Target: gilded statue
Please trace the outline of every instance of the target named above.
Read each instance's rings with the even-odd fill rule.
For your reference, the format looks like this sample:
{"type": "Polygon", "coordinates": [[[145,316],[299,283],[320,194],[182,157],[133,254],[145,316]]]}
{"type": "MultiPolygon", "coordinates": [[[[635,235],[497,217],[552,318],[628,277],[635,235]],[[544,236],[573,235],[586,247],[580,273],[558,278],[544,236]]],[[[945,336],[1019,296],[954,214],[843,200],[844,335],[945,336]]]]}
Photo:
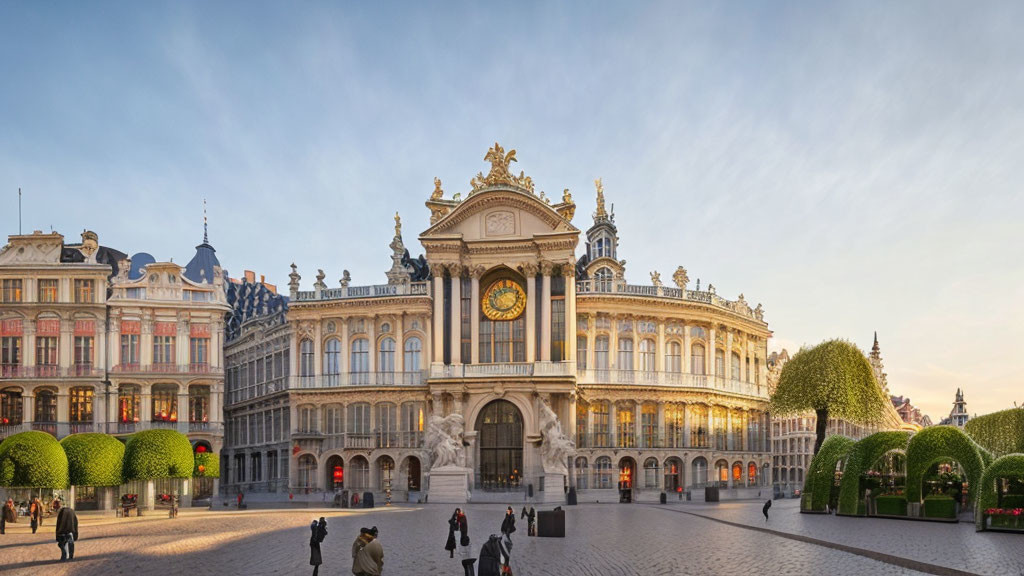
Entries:
{"type": "Polygon", "coordinates": [[[431,195],[430,200],[435,201],[441,200],[443,195],[442,182],[438,177],[434,177],[434,185],[435,187],[431,195]]]}
{"type": "Polygon", "coordinates": [[[605,203],[602,179],[599,178],[594,180],[597,193],[597,208],[593,218],[596,220],[605,220],[608,218],[608,214],[606,210],[605,203]]]}
{"type": "Polygon", "coordinates": [[[567,188],[563,190],[562,202],[565,203],[572,203],[572,196],[568,188],[567,188]]]}
{"type": "Polygon", "coordinates": [[[673,281],[681,290],[685,290],[688,284],[689,280],[687,272],[685,268],[681,266],[679,266],[673,275],[673,281]]]}
{"type": "Polygon", "coordinates": [[[655,287],[662,287],[663,285],[660,277],[660,273],[657,271],[651,271],[650,275],[652,283],[655,287]]]}
{"type": "Polygon", "coordinates": [[[490,148],[485,156],[484,160],[491,163],[491,169],[486,176],[481,172],[471,179],[470,184],[473,191],[492,186],[504,184],[512,185],[532,193],[534,192],[534,184],[531,177],[525,175],[522,170],[517,177],[508,171],[510,164],[517,161],[515,149],[506,153],[503,147],[496,142],[494,147],[490,148]]]}
{"type": "Polygon", "coordinates": [[[394,218],[395,222],[395,236],[397,237],[401,236],[401,227],[402,229],[401,219],[399,213],[396,211],[394,218]]]}

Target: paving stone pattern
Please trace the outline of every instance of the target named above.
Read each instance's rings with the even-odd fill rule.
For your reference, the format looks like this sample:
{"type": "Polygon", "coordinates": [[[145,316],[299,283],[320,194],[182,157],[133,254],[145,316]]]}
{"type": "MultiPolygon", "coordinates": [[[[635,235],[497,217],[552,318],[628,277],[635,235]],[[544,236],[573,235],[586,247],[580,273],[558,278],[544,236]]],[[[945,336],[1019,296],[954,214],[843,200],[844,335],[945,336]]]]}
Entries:
{"type": "MultiPolygon", "coordinates": [[[[5,575],[147,575],[186,574],[192,576],[231,574],[248,575],[309,575],[308,523],[316,516],[327,515],[329,535],[322,548],[325,564],[320,571],[323,576],[351,575],[350,548],[360,526],[377,525],[385,548],[385,575],[428,574],[462,576],[458,556],[450,560],[443,548],[447,534],[447,520],[454,506],[431,505],[364,510],[307,510],[226,512],[181,515],[178,519],[106,520],[82,525],[75,562],[60,564],[51,523],[35,536],[20,528],[0,537],[0,571],[5,575]]],[[[751,523],[760,512],[760,503],[739,503],[717,506],[678,505],[665,509],[644,505],[593,504],[567,508],[567,539],[527,538],[525,521],[517,519],[518,530],[514,536],[513,565],[516,576],[596,576],[708,574],[918,574],[910,570],[849,553],[678,513],[682,510],[751,523]]],[[[783,505],[773,509],[772,527],[830,534],[855,533],[862,543],[894,541],[920,530],[940,539],[927,548],[937,555],[956,555],[955,539],[937,529],[951,527],[892,522],[877,527],[852,519],[848,529],[828,523],[843,520],[824,516],[811,521],[783,505]]],[[[474,556],[489,534],[498,531],[503,515],[503,505],[480,504],[467,506],[474,556]]],[[[993,564],[1001,569],[982,573],[1018,574],[1024,539],[1009,537],[1007,543],[990,544],[984,550],[1014,555],[1012,559],[993,564]]],[[[973,531],[954,527],[956,537],[974,535],[973,531]]],[[[926,542],[930,536],[914,536],[915,541],[926,542]]]]}

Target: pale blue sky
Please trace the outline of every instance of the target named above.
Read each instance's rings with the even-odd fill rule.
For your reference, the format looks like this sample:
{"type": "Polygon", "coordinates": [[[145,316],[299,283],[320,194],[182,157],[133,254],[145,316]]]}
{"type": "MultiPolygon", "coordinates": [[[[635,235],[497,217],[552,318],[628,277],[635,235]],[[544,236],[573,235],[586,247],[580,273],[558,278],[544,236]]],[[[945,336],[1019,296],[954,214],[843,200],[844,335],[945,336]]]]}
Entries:
{"type": "Polygon", "coordinates": [[[0,2],[0,234],[17,233],[17,187],[24,188],[24,230],[53,228],[75,241],[83,227],[97,231],[103,244],[185,263],[201,238],[202,198],[209,199],[210,239],[233,276],[248,268],[283,286],[292,260],[309,288],[319,267],[333,287],[346,267],[357,284],[383,283],[394,210],[402,211],[408,245],[429,224],[425,201],[438,175],[449,193],[464,192],[493,141],[518,150],[519,165],[550,196],[570,187],[579,206],[575,223],[585,230],[594,207],[592,179],[603,177],[609,202],[615,203],[628,281],[646,283],[655,268],[667,279],[678,264],[726,297],[763,303],[778,348],[845,336],[867,349],[878,330],[892,390],[909,396],[936,420],[948,413],[956,387],[964,387],[970,413],[984,413],[1023,402],[1024,244],[1020,238],[1024,160],[1024,3],[820,2],[517,3],[295,3],[19,2],[0,2]]]}

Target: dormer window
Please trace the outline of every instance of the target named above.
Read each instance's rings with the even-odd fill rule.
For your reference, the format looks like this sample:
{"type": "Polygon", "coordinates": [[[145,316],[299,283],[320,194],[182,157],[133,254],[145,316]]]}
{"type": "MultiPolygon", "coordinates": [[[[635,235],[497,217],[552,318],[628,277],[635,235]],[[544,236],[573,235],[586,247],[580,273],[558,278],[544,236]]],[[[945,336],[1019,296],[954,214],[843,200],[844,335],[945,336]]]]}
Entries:
{"type": "Polygon", "coordinates": [[[595,274],[595,292],[612,292],[612,281],[613,275],[611,269],[604,267],[598,270],[595,274]]]}

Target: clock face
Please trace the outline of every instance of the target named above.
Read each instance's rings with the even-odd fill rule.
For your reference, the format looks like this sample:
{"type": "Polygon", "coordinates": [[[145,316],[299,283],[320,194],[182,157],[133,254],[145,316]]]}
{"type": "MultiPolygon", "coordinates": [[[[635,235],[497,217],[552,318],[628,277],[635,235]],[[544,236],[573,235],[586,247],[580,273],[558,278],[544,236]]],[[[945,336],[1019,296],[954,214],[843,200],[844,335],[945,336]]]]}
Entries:
{"type": "Polygon", "coordinates": [[[489,286],[482,299],[482,306],[485,316],[491,320],[512,320],[518,318],[526,308],[526,292],[514,281],[506,279],[497,281],[489,286]]]}

